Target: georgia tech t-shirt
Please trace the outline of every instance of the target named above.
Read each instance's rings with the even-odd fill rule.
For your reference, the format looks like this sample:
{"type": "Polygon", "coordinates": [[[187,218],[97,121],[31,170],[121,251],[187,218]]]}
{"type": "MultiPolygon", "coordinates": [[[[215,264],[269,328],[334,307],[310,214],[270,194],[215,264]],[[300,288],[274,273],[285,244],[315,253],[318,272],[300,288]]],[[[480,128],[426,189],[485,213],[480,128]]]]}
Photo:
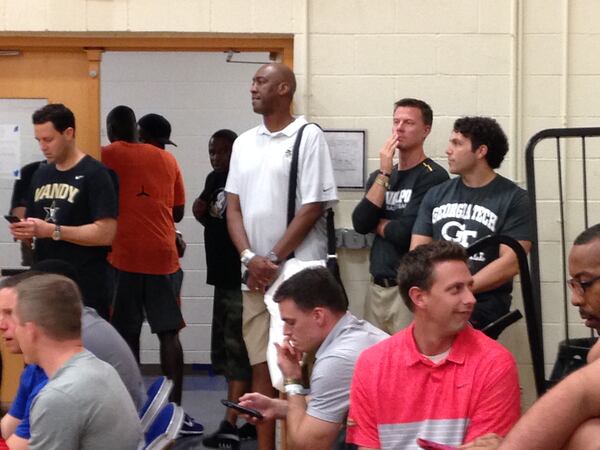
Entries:
{"type": "MultiPolygon", "coordinates": [[[[492,181],[483,187],[473,188],[466,186],[459,177],[453,179],[431,188],[423,200],[413,230],[413,234],[429,236],[436,240],[443,240],[456,242],[467,248],[476,241],[488,235],[505,235],[517,240],[531,240],[529,202],[526,191],[519,187],[513,182],[498,174],[492,181]]],[[[499,249],[496,245],[470,257],[471,273],[476,273],[499,256],[499,249]]],[[[510,292],[512,288],[512,281],[495,290],[495,292],[510,292]]]]}

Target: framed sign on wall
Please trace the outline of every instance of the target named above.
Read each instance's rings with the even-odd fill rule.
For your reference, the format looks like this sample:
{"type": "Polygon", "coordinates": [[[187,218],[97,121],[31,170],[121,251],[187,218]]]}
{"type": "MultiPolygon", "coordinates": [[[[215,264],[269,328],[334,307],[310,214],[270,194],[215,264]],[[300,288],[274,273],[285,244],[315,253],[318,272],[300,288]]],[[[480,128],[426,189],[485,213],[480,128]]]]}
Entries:
{"type": "Polygon", "coordinates": [[[366,130],[353,130],[327,129],[324,132],[331,154],[332,161],[337,188],[341,190],[360,190],[364,189],[366,181],[366,130]]]}

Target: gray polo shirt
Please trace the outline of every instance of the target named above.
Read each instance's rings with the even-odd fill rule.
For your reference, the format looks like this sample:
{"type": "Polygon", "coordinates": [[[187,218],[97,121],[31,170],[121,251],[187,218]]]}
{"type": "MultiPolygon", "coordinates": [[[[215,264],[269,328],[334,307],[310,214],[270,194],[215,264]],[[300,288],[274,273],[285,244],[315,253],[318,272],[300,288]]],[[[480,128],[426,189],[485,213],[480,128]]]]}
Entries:
{"type": "Polygon", "coordinates": [[[316,354],[316,359],[310,381],[310,399],[307,406],[307,414],[318,419],[335,423],[343,423],[349,408],[349,395],[351,382],[355,364],[358,357],[362,351],[390,336],[364,320],[359,320],[348,311],[334,327],[319,348],[316,354]]]}

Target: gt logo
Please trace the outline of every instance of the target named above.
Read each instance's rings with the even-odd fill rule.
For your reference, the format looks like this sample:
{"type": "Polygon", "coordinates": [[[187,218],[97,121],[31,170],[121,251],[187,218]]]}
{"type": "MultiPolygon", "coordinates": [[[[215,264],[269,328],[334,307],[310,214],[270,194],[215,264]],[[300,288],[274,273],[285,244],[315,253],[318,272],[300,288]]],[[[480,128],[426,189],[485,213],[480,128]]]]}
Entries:
{"type": "Polygon", "coordinates": [[[465,248],[469,246],[469,238],[477,238],[477,231],[473,231],[467,230],[465,225],[459,222],[454,221],[450,221],[446,222],[442,228],[441,233],[444,239],[448,241],[452,241],[460,244],[465,248]]]}

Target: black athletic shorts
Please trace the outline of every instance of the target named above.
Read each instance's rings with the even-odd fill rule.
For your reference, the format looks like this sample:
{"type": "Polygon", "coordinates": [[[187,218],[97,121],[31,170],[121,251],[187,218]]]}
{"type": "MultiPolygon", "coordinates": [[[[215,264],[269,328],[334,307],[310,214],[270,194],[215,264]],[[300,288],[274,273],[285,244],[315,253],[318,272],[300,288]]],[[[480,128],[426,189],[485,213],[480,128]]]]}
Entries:
{"type": "Polygon", "coordinates": [[[148,320],[152,333],[159,333],[169,331],[177,331],[185,326],[177,296],[174,289],[173,282],[170,275],[154,275],[126,272],[115,269],[115,290],[111,322],[116,329],[123,335],[139,334],[145,317],[148,320]]]}

